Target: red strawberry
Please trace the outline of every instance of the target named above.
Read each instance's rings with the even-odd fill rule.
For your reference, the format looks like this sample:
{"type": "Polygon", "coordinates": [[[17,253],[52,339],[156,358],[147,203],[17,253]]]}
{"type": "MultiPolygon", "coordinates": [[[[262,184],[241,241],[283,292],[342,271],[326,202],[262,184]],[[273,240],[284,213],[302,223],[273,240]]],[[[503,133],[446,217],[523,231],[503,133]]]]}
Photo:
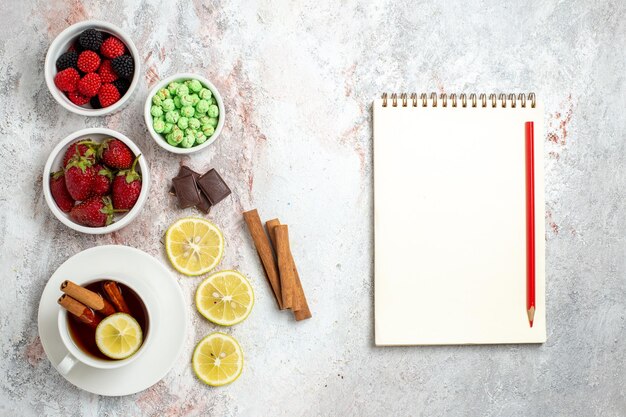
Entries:
{"type": "Polygon", "coordinates": [[[114,210],[111,205],[111,201],[109,197],[95,196],[75,206],[70,212],[70,217],[79,224],[91,227],[103,227],[112,223],[114,210]]]}
{"type": "Polygon", "coordinates": [[[140,174],[135,171],[136,164],[141,155],[138,155],[135,159],[130,169],[121,171],[117,175],[113,181],[113,193],[112,191],[113,207],[116,209],[123,209],[130,210],[135,204],[141,192],[142,182],[140,174]]]}
{"type": "Polygon", "coordinates": [[[113,71],[110,60],[104,60],[98,69],[98,73],[100,77],[102,83],[111,83],[117,80],[118,78],[117,74],[113,71]]]}
{"type": "Polygon", "coordinates": [[[125,46],[123,42],[114,36],[111,36],[105,40],[102,44],[100,48],[100,53],[105,57],[110,59],[115,58],[124,54],[125,50],[125,46]]]}
{"type": "Polygon", "coordinates": [[[89,102],[89,97],[87,97],[76,91],[73,91],[68,93],[68,97],[72,103],[77,104],[75,105],[81,106],[89,102]]]}
{"type": "Polygon", "coordinates": [[[98,68],[100,66],[101,60],[99,56],[96,52],[89,50],[81,52],[78,58],[77,65],[82,72],[87,73],[95,72],[98,68]]]}
{"type": "Polygon", "coordinates": [[[65,169],[65,180],[68,192],[72,197],[74,199],[80,201],[87,199],[92,195],[92,186],[95,175],[95,171],[90,161],[84,157],[73,157],[70,161],[65,169]]]}
{"type": "Polygon", "coordinates": [[[73,68],[68,68],[64,70],[57,73],[54,79],[55,84],[59,90],[66,92],[72,92],[76,90],[79,79],[80,81],[80,76],[77,70],[73,68]]]}
{"type": "Polygon", "coordinates": [[[50,181],[50,189],[52,196],[56,203],[59,208],[64,212],[69,212],[74,205],[74,201],[70,195],[65,184],[64,172],[62,170],[55,173],[51,174],[50,181]]]}
{"type": "Polygon", "coordinates": [[[102,107],[107,107],[113,104],[119,100],[121,96],[119,91],[113,84],[105,83],[101,87],[98,93],[99,100],[102,107]]]}
{"type": "Polygon", "coordinates": [[[88,73],[79,81],[77,87],[79,92],[83,95],[89,98],[96,96],[100,88],[101,84],[101,79],[99,75],[95,73],[88,73]]]}
{"type": "Polygon", "coordinates": [[[134,155],[128,146],[118,139],[110,138],[103,141],[99,149],[98,154],[102,162],[111,168],[120,169],[129,169],[133,163],[134,155]]]}
{"type": "Polygon", "coordinates": [[[71,144],[67,149],[63,158],[63,169],[67,166],[71,158],[75,155],[83,156],[87,158],[92,164],[95,163],[96,147],[97,143],[89,140],[82,141],[78,141],[71,144]]]}
{"type": "Polygon", "coordinates": [[[107,195],[110,191],[113,178],[113,174],[108,168],[100,164],[94,166],[95,175],[94,180],[92,185],[92,189],[93,195],[99,196],[100,195],[107,195]]]}

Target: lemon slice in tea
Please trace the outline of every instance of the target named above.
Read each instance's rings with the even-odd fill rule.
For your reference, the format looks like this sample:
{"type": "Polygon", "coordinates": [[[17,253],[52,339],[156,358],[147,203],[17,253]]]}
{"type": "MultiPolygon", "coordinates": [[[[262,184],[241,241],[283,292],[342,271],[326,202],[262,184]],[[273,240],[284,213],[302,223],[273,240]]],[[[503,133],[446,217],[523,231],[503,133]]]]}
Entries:
{"type": "Polygon", "coordinates": [[[236,271],[229,270],[215,273],[206,278],[197,288],[195,298],[196,306],[199,312],[209,320],[217,324],[225,326],[230,326],[241,322],[247,318],[254,304],[254,296],[252,288],[248,280],[240,273],[236,271]]]}
{"type": "Polygon", "coordinates": [[[173,267],[183,274],[190,276],[201,275],[210,271],[220,262],[224,251],[224,238],[222,232],[213,223],[201,218],[183,218],[171,225],[165,234],[165,246],[168,257],[173,267]]]}
{"type": "Polygon", "coordinates": [[[98,325],[95,333],[96,345],[103,354],[112,359],[125,359],[135,354],[142,344],[143,338],[142,330],[139,324],[133,317],[128,314],[122,313],[117,313],[104,318],[98,325]]]}
{"type": "Polygon", "coordinates": [[[220,386],[228,384],[236,380],[241,374],[243,367],[243,353],[237,341],[232,337],[223,333],[217,332],[209,335],[200,341],[193,352],[192,361],[193,370],[198,378],[205,383],[212,386],[220,386]]]}

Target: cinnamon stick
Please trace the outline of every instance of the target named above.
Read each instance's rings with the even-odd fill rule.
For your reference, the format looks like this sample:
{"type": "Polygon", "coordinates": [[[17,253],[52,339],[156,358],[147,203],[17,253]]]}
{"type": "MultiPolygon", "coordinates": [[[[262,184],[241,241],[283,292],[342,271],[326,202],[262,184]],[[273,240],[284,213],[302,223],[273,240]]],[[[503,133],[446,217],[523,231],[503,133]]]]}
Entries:
{"type": "Polygon", "coordinates": [[[284,309],[282,299],[279,277],[275,260],[270,242],[264,230],[257,210],[254,209],[243,213],[244,218],[258,254],[260,258],[266,274],[266,276],[275,296],[279,309],[284,309]]]}
{"type": "Polygon", "coordinates": [[[100,318],[88,307],[71,297],[65,294],[58,299],[58,303],[70,313],[76,317],[82,322],[92,328],[96,328],[100,322],[100,318]]]}
{"type": "Polygon", "coordinates": [[[103,284],[103,288],[109,299],[114,306],[117,311],[123,313],[130,314],[130,311],[124,299],[120,289],[118,285],[115,281],[108,281],[103,284]]]}
{"type": "Polygon", "coordinates": [[[89,290],[74,283],[72,281],[66,280],[60,286],[61,291],[83,304],[100,313],[105,316],[108,316],[115,313],[116,311],[110,303],[99,294],[89,290]]]}
{"type": "Polygon", "coordinates": [[[287,225],[276,225],[273,230],[275,235],[275,247],[280,277],[282,299],[284,308],[292,308],[296,310],[293,305],[295,285],[295,272],[292,263],[292,257],[290,253],[288,227],[287,225]]]}
{"type": "MultiPolygon", "coordinates": [[[[292,304],[293,304],[292,308],[296,321],[299,321],[311,318],[312,314],[309,308],[300,278],[291,251],[289,251],[289,255],[293,269],[295,278],[295,285],[292,304]]],[[[277,247],[275,228],[276,226],[281,225],[279,219],[273,219],[266,222],[266,226],[269,235],[275,248],[277,247]]]]}

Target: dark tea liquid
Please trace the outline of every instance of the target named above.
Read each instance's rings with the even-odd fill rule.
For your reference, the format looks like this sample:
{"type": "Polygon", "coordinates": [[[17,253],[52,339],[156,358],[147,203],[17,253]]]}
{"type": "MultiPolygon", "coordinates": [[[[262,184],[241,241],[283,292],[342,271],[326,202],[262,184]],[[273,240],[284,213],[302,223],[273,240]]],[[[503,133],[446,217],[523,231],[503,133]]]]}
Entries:
{"type": "MultiPolygon", "coordinates": [[[[67,314],[69,332],[74,342],[81,350],[90,355],[99,359],[114,361],[101,353],[96,344],[95,337],[95,330],[80,321],[71,314],[67,314]]],[[[131,289],[123,284],[118,282],[117,284],[128,307],[132,316],[139,324],[142,330],[144,341],[147,335],[148,325],[148,320],[145,305],[136,293],[131,289]]],[[[106,294],[101,285],[110,280],[102,280],[83,286],[86,288],[101,295],[106,299],[106,294]]],[[[104,319],[103,315],[95,314],[104,319]]]]}

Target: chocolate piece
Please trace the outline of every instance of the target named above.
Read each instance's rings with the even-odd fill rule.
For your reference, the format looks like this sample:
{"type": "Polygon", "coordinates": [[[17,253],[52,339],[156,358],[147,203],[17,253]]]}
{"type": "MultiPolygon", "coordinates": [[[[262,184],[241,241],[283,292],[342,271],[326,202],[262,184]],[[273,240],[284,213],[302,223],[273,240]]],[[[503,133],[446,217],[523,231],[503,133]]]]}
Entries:
{"type": "Polygon", "coordinates": [[[215,205],[231,194],[231,191],[227,185],[215,169],[211,169],[197,179],[197,183],[201,190],[206,196],[212,205],[215,205]]]}
{"type": "MultiPolygon", "coordinates": [[[[195,206],[206,214],[210,213],[211,204],[207,198],[203,193],[200,193],[200,202],[195,206]]],[[[201,175],[194,171],[190,168],[184,165],[182,165],[179,170],[178,175],[174,178],[179,178],[186,175],[192,175],[196,182],[201,175]]],[[[176,195],[176,190],[173,184],[170,190],[170,194],[176,195]]]]}
{"type": "MultiPolygon", "coordinates": [[[[181,165],[178,173],[176,177],[173,178],[181,177],[188,174],[192,174],[193,175],[195,180],[199,179],[200,174],[194,171],[186,165],[181,165]]],[[[176,193],[174,185],[172,183],[169,193],[173,195],[176,195],[176,193]]]]}
{"type": "Polygon", "coordinates": [[[178,201],[179,208],[186,208],[194,206],[200,203],[200,193],[192,174],[188,174],[181,177],[177,177],[172,179],[178,201]]]}
{"type": "Polygon", "coordinates": [[[195,207],[207,214],[209,213],[212,205],[211,204],[205,195],[201,192],[200,193],[200,203],[198,203],[195,207]]]}

